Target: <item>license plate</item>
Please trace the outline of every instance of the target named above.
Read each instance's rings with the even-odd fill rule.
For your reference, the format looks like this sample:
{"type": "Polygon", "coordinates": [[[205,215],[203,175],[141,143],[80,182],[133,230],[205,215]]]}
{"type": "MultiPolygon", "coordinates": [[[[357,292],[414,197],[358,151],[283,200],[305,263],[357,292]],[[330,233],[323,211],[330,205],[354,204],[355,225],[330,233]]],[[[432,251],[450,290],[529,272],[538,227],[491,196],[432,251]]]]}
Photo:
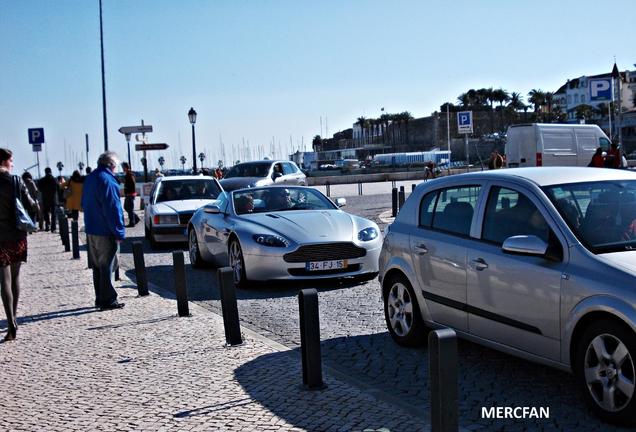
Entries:
{"type": "Polygon", "coordinates": [[[307,262],[306,265],[306,270],[311,271],[332,270],[345,269],[348,265],[347,260],[331,260],[329,261],[307,262]]]}

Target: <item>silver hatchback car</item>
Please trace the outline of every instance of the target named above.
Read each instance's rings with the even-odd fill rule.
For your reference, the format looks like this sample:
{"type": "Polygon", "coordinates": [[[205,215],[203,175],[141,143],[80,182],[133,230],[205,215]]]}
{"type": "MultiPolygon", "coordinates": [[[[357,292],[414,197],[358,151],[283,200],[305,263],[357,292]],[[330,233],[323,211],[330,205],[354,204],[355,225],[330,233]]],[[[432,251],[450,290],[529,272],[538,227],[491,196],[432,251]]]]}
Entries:
{"type": "Polygon", "coordinates": [[[401,345],[412,346],[424,342],[427,328],[452,327],[462,337],[508,353],[576,373],[587,400],[600,417],[611,422],[636,424],[636,174],[625,170],[553,167],[502,170],[451,176],[421,184],[410,196],[393,223],[386,230],[379,266],[387,327],[394,340],[401,345]]]}

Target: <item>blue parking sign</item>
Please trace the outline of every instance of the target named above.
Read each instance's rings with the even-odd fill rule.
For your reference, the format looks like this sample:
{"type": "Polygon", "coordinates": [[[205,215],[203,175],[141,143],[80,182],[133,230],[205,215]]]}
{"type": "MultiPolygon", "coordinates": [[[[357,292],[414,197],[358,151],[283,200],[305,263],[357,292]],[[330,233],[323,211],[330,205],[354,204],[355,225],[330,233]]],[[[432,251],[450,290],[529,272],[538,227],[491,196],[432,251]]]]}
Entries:
{"type": "Polygon", "coordinates": [[[607,78],[589,79],[589,89],[590,101],[608,101],[612,99],[612,79],[609,77],[607,78]]]}
{"type": "Polygon", "coordinates": [[[44,132],[43,128],[29,128],[28,131],[29,140],[29,144],[42,144],[45,142],[44,137],[44,132]]]}
{"type": "Polygon", "coordinates": [[[472,133],[473,131],[472,111],[463,111],[461,112],[457,112],[458,132],[461,133],[472,133]]]}

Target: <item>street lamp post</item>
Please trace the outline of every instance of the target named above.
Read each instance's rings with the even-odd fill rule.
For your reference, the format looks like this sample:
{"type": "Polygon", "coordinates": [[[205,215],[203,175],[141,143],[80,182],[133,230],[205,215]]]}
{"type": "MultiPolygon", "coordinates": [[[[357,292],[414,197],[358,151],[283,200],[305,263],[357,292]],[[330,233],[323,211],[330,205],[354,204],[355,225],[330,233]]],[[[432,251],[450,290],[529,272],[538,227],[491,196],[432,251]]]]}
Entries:
{"type": "Polygon", "coordinates": [[[193,170],[193,174],[197,174],[196,158],[197,154],[196,153],[195,128],[196,119],[197,115],[196,111],[191,107],[188,113],[188,117],[192,127],[192,150],[193,170]]]}

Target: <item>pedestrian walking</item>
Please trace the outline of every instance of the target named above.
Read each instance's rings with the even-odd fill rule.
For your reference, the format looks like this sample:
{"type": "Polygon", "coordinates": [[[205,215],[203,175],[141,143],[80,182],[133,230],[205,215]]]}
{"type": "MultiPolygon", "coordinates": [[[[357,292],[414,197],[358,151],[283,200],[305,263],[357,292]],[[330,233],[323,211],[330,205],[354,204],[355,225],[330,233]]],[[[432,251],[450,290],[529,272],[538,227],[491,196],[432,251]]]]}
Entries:
{"type": "Polygon", "coordinates": [[[56,228],[55,211],[58,201],[58,192],[57,194],[58,187],[56,179],[52,174],[52,171],[50,167],[45,167],[45,176],[40,179],[38,183],[39,189],[42,195],[42,210],[45,227],[44,230],[55,232],[56,228]]]}
{"type": "Polygon", "coordinates": [[[40,200],[39,196],[40,194],[36,184],[32,177],[31,173],[25,171],[22,176],[23,181],[26,186],[30,196],[35,203],[35,208],[28,212],[33,222],[38,222],[41,224],[40,206],[40,200]]]}
{"type": "Polygon", "coordinates": [[[82,211],[81,202],[84,179],[80,174],[78,170],[75,170],[72,175],[64,190],[63,195],[65,199],[65,209],[70,212],[72,219],[76,221],[79,219],[79,212],[82,211]]]}
{"type": "Polygon", "coordinates": [[[129,166],[128,162],[123,162],[122,167],[125,173],[124,190],[125,199],[124,202],[124,209],[128,215],[128,223],[127,227],[133,227],[139,222],[140,218],[136,215],[134,211],[136,192],[136,186],[135,177],[129,166]]]}
{"type": "Polygon", "coordinates": [[[495,150],[491,154],[488,167],[490,169],[488,170],[499,169],[503,167],[503,158],[499,153],[499,152],[495,150]]]}
{"type": "Polygon", "coordinates": [[[85,230],[87,236],[93,268],[93,283],[95,291],[95,306],[101,310],[118,309],[124,307],[124,303],[117,301],[117,293],[112,283],[112,275],[119,243],[125,239],[124,221],[119,192],[119,184],[114,174],[119,163],[119,159],[116,153],[108,151],[99,156],[98,167],[87,176],[84,183],[81,206],[84,210],[85,230]]]}
{"type": "Polygon", "coordinates": [[[36,207],[35,202],[31,197],[26,186],[20,177],[11,175],[13,164],[13,158],[11,150],[0,148],[0,293],[7,320],[7,335],[3,338],[5,342],[15,340],[18,326],[16,316],[20,290],[19,275],[21,263],[27,261],[27,233],[18,229],[16,218],[16,198],[19,198],[26,210],[31,211],[36,207]]]}
{"type": "Polygon", "coordinates": [[[616,143],[612,143],[610,148],[605,159],[605,168],[620,168],[621,166],[622,158],[621,153],[616,143]]]}

